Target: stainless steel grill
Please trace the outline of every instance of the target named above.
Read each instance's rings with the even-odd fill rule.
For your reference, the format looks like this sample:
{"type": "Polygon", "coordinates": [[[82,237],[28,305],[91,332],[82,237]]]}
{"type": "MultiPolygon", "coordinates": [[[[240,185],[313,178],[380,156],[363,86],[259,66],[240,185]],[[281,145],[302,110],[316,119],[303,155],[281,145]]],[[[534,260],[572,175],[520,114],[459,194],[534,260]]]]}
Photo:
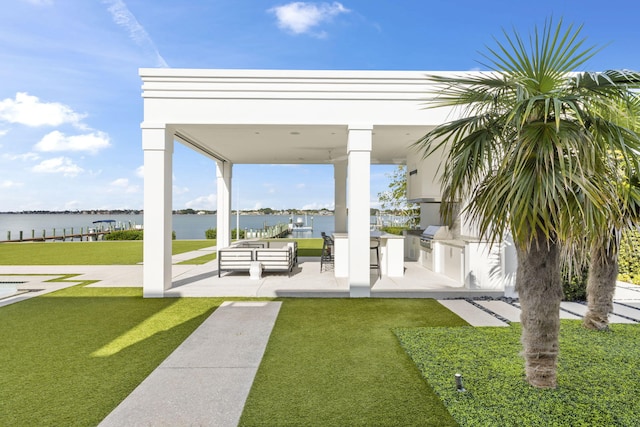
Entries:
{"type": "Polygon", "coordinates": [[[448,227],[444,226],[434,226],[428,226],[420,236],[420,246],[424,249],[431,250],[432,246],[433,240],[440,239],[451,239],[451,234],[448,227]]]}
{"type": "Polygon", "coordinates": [[[433,252],[433,241],[440,239],[451,239],[451,234],[448,227],[444,226],[437,226],[428,226],[420,236],[420,249],[421,253],[420,258],[422,265],[426,268],[433,271],[437,271],[436,266],[436,261],[433,252]]]}

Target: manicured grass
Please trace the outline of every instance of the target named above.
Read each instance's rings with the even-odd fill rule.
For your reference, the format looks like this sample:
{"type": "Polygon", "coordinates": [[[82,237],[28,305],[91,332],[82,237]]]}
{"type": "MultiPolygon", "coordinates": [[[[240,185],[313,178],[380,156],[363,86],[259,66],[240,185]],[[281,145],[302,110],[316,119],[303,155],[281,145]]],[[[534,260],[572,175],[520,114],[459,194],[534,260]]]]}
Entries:
{"type": "MultiPolygon", "coordinates": [[[[97,242],[52,242],[6,243],[0,244],[0,265],[133,265],[143,261],[143,241],[99,241],[97,242]]],[[[177,254],[216,245],[216,240],[174,240],[172,244],[172,253],[177,254]]]]}
{"type": "Polygon", "coordinates": [[[141,289],[123,288],[85,288],[81,285],[0,308],[0,342],[2,346],[0,353],[0,426],[95,426],[121,401],[204,320],[219,306],[223,299],[206,298],[162,299],[141,299],[141,289]]]}
{"type": "Polygon", "coordinates": [[[298,245],[298,257],[312,257],[316,256],[320,258],[323,244],[323,239],[319,238],[302,238],[300,239],[269,239],[272,241],[297,241],[298,245]]]}
{"type": "Polygon", "coordinates": [[[195,258],[189,259],[178,263],[178,264],[189,265],[201,265],[214,260],[217,258],[217,254],[218,253],[215,252],[195,258]]]}
{"type": "Polygon", "coordinates": [[[638,426],[640,418],[640,372],[636,366],[640,357],[640,325],[611,324],[612,332],[595,332],[584,329],[578,321],[566,321],[561,323],[560,350],[558,370],[558,388],[554,390],[540,390],[529,386],[524,379],[524,362],[518,355],[521,350],[520,340],[521,330],[519,323],[507,328],[424,328],[399,329],[395,332],[403,346],[459,424],[465,426],[638,426]],[[466,392],[456,392],[454,376],[457,372],[463,375],[466,392]]]}
{"type": "Polygon", "coordinates": [[[297,239],[298,245],[298,257],[320,257],[322,249],[323,244],[323,240],[320,238],[309,238],[305,239],[297,239]]]}
{"type": "MultiPolygon", "coordinates": [[[[272,241],[292,241],[296,240],[298,243],[298,257],[304,257],[306,256],[311,257],[315,256],[320,257],[323,243],[322,239],[312,238],[306,238],[304,239],[269,239],[272,241]]],[[[212,253],[196,258],[181,262],[180,264],[203,264],[216,259],[217,255],[216,253],[212,253]]]]}
{"type": "MultiPolygon", "coordinates": [[[[4,345],[0,355],[0,425],[22,426],[43,425],[96,425],[116,406],[205,319],[223,302],[222,298],[142,299],[140,288],[86,288],[81,285],[0,308],[0,341],[4,345]]],[[[466,323],[432,300],[285,299],[242,419],[242,425],[421,425],[455,425],[444,407],[398,344],[390,328],[401,326],[460,326],[466,323]]]]}
{"type": "Polygon", "coordinates": [[[283,305],[245,407],[240,425],[249,426],[437,426],[456,425],[437,396],[421,377],[417,368],[401,349],[392,331],[393,327],[442,326],[463,326],[465,322],[433,300],[347,299],[286,299],[283,305]]]}

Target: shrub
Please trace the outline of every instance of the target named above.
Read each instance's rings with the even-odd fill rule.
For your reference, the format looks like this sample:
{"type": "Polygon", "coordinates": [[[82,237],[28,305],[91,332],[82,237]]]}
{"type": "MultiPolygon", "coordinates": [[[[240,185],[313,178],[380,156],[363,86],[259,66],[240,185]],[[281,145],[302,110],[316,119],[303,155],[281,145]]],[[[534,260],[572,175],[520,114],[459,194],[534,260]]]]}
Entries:
{"type": "Polygon", "coordinates": [[[640,231],[636,229],[623,231],[619,254],[619,280],[640,285],[640,231]]]}
{"type": "Polygon", "coordinates": [[[114,231],[108,234],[104,235],[104,240],[143,240],[143,230],[121,230],[119,231],[114,231]]]}
{"type": "Polygon", "coordinates": [[[408,229],[407,227],[393,226],[385,226],[387,227],[382,227],[382,231],[383,231],[390,234],[398,235],[402,235],[403,231],[408,229]]]}
{"type": "Polygon", "coordinates": [[[568,301],[582,301],[586,300],[586,290],[588,274],[588,267],[584,266],[580,268],[564,266],[562,270],[563,300],[568,301]]]}
{"type": "MultiPolygon", "coordinates": [[[[619,270],[618,280],[635,284],[640,284],[640,231],[635,229],[623,232],[618,256],[619,270]]],[[[588,273],[588,265],[580,269],[564,267],[562,272],[564,300],[571,301],[581,301],[586,300],[586,289],[588,273]]]]}
{"type": "MultiPolygon", "coordinates": [[[[210,228],[205,231],[205,235],[206,239],[217,239],[217,229],[215,228],[210,228]]],[[[233,229],[231,232],[231,238],[235,240],[236,236],[237,229],[233,229]]],[[[240,238],[243,239],[246,237],[246,231],[241,229],[240,232],[240,238]]]]}
{"type": "MultiPolygon", "coordinates": [[[[117,231],[114,231],[104,235],[104,240],[143,240],[143,230],[121,230],[117,231]]],[[[172,240],[176,240],[176,235],[175,231],[172,231],[172,240]]]]}

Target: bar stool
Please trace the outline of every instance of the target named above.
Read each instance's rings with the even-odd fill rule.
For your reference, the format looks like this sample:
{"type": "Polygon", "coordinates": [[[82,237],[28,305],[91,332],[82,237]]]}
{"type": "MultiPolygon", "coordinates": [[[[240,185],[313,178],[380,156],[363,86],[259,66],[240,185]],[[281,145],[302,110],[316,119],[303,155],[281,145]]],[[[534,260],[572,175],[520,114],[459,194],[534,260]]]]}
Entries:
{"type": "Polygon", "coordinates": [[[370,249],[371,251],[375,250],[375,265],[374,263],[370,263],[370,268],[376,268],[378,273],[378,278],[381,278],[380,254],[379,248],[380,246],[380,239],[378,238],[371,238],[370,241],[370,249]]]}
{"type": "Polygon", "coordinates": [[[320,232],[323,239],[323,245],[321,254],[320,267],[320,272],[322,272],[325,265],[334,265],[334,242],[331,237],[327,236],[325,232],[320,232]]]}

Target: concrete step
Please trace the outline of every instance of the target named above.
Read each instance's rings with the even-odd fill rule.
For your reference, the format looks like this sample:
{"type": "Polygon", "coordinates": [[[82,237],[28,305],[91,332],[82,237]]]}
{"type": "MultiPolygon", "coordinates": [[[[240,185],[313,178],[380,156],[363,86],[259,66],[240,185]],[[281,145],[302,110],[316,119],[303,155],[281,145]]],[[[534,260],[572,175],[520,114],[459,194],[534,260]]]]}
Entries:
{"type": "MultiPolygon", "coordinates": [[[[569,302],[563,301],[561,304],[561,308],[563,309],[579,315],[579,316],[584,317],[587,311],[587,305],[575,302],[569,302]]],[[[636,323],[635,321],[613,314],[609,314],[609,323],[636,323]]]]}
{"type": "Polygon", "coordinates": [[[491,311],[508,320],[512,322],[520,322],[520,316],[521,310],[518,308],[510,304],[503,301],[495,300],[490,300],[486,301],[478,300],[476,303],[491,311]]]}
{"type": "Polygon", "coordinates": [[[633,319],[640,322],[640,304],[632,305],[631,307],[627,306],[632,304],[623,303],[625,304],[613,303],[613,313],[619,315],[633,319]]]}
{"type": "MultiPolygon", "coordinates": [[[[583,316],[577,315],[569,312],[563,309],[563,305],[564,303],[565,302],[561,303],[560,315],[560,319],[577,320],[579,320],[583,318],[583,316]]],[[[520,307],[520,303],[515,303],[516,307],[520,307]]]]}
{"type": "Polygon", "coordinates": [[[465,300],[438,300],[438,302],[452,311],[473,326],[509,326],[509,324],[499,319],[465,300]]]}

